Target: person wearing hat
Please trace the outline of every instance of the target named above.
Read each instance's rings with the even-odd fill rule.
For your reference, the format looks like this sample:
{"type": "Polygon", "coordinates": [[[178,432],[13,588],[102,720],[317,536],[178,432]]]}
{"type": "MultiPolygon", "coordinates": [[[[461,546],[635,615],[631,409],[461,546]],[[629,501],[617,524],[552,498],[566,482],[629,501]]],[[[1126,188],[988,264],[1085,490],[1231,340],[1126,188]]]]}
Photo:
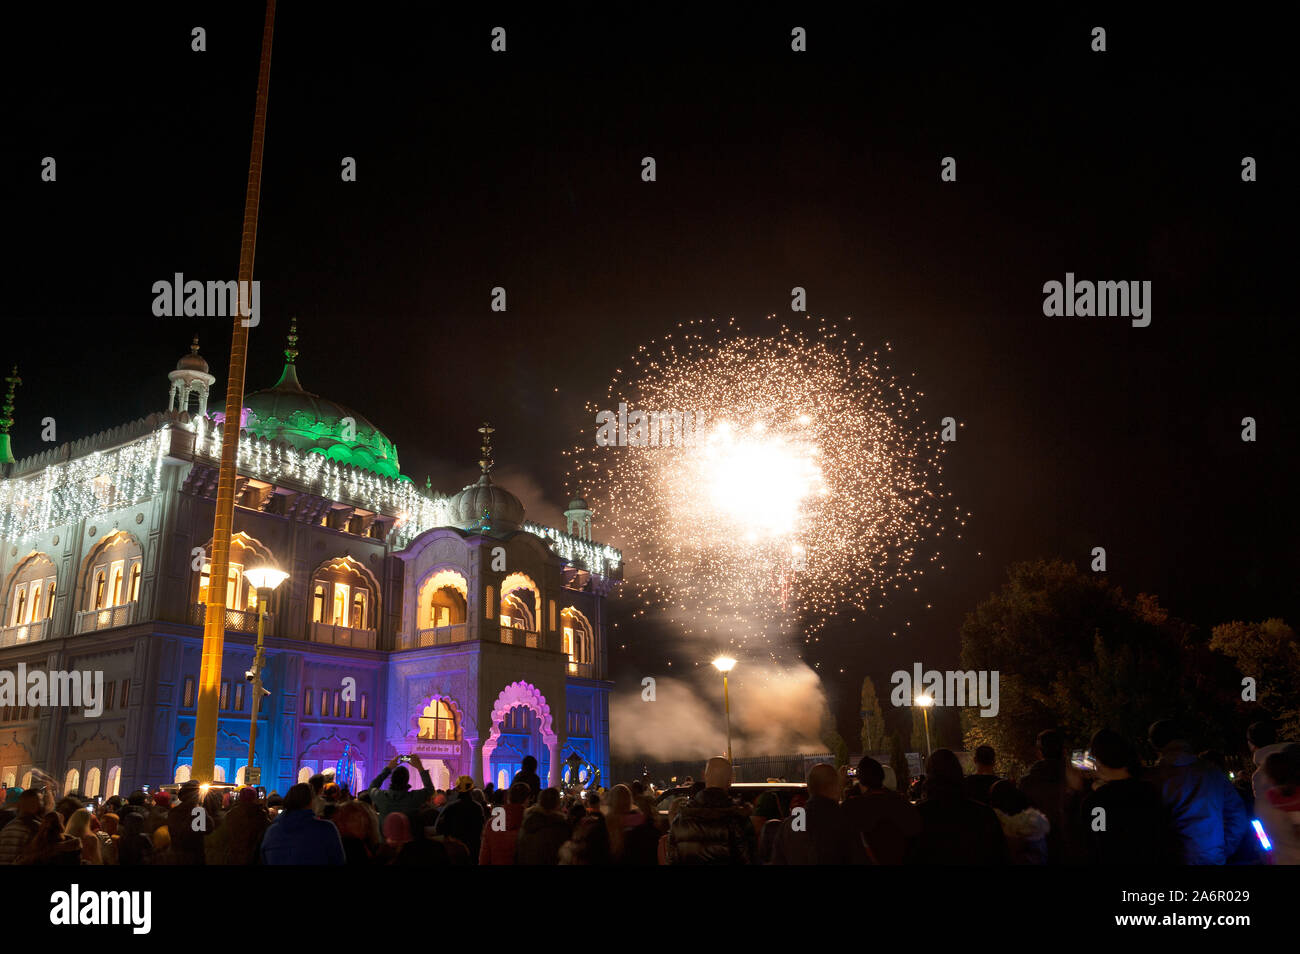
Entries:
{"type": "Polygon", "coordinates": [[[409,762],[418,770],[423,788],[411,790],[409,780],[409,769],[395,756],[374,780],[369,787],[372,805],[378,814],[381,828],[388,815],[395,811],[402,811],[413,824],[415,815],[434,795],[435,789],[428,771],[423,765],[418,755],[412,755],[409,762]],[[383,782],[391,775],[391,780],[387,791],[382,788],[383,782]]]}
{"type": "Polygon", "coordinates": [[[457,781],[455,795],[441,812],[435,827],[435,833],[455,838],[465,844],[471,864],[478,864],[481,834],[485,819],[484,811],[474,798],[474,783],[469,775],[460,775],[457,781]]]}
{"type": "Polygon", "coordinates": [[[17,787],[8,787],[5,792],[3,806],[0,806],[0,831],[18,815],[17,806],[18,799],[24,789],[17,787]]]}

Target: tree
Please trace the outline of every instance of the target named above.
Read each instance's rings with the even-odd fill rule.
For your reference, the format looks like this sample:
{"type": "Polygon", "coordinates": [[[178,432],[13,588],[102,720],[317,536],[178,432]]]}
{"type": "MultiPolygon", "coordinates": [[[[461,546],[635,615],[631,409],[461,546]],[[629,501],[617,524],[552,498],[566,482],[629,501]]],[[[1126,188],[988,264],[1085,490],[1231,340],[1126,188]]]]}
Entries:
{"type": "Polygon", "coordinates": [[[1035,759],[1036,734],[1049,726],[1063,730],[1070,745],[1083,748],[1093,731],[1107,726],[1138,742],[1145,740],[1147,726],[1158,717],[1181,718],[1200,747],[1222,747],[1233,711],[1220,691],[1223,681],[1205,641],[1190,626],[1169,616],[1151,595],[1129,599],[1103,575],[1087,573],[1064,561],[1036,561],[1012,565],[1005,586],[969,613],[961,630],[963,669],[999,671],[999,715],[988,719],[971,710],[964,714],[967,746],[990,744],[998,751],[1000,761],[1013,772],[1035,759]]]}
{"type": "Polygon", "coordinates": [[[1257,702],[1266,708],[1278,723],[1281,738],[1293,739],[1300,735],[1300,644],[1293,629],[1281,619],[1271,618],[1259,623],[1249,623],[1236,621],[1214,626],[1209,647],[1230,657],[1241,677],[1254,679],[1257,702]]]}
{"type": "Polygon", "coordinates": [[[873,682],[869,675],[863,679],[861,694],[861,705],[862,725],[860,735],[863,754],[870,754],[883,751],[885,742],[885,720],[873,682]]]}

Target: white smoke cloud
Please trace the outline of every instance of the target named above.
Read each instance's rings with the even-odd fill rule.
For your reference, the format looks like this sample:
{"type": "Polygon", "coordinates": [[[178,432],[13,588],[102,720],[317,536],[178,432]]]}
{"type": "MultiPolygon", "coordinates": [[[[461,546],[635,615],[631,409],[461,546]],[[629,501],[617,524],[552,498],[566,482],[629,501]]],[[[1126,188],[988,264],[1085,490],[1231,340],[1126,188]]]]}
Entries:
{"type": "MultiPolygon", "coordinates": [[[[711,665],[685,678],[656,676],[655,702],[643,701],[641,685],[615,691],[610,702],[611,742],[616,756],[630,758],[639,756],[662,760],[703,758],[726,753],[726,740],[721,679],[711,665]]],[[[781,666],[742,658],[730,679],[732,744],[734,757],[824,752],[820,731],[828,703],[818,675],[803,663],[781,666]]]]}

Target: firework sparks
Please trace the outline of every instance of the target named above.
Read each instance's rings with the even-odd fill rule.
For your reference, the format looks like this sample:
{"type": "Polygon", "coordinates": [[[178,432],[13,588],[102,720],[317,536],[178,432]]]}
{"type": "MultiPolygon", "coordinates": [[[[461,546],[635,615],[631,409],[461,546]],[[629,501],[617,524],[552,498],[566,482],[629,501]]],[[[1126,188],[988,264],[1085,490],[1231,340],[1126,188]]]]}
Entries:
{"type": "Polygon", "coordinates": [[[940,555],[920,551],[944,535],[950,520],[960,523],[940,478],[942,448],[936,428],[917,424],[917,394],[897,379],[879,354],[830,322],[808,319],[805,331],[778,324],[766,335],[743,335],[733,321],[685,323],[679,333],[638,349],[630,370],[611,381],[604,408],[620,406],[661,415],[685,411],[694,415],[693,441],[683,442],[675,432],[642,429],[626,446],[599,446],[588,433],[574,451],[570,477],[575,491],[585,493],[641,570],[630,582],[640,587],[647,606],[662,605],[703,631],[749,630],[758,619],[780,631],[816,632],[830,617],[847,610],[877,608],[893,592],[912,585],[940,555]]]}

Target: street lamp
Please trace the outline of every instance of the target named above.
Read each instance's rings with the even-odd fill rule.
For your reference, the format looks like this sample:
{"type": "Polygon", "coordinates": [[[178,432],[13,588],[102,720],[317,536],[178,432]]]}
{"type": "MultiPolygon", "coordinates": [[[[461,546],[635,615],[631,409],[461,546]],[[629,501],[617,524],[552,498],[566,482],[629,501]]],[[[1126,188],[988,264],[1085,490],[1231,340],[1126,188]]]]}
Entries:
{"type": "Polygon", "coordinates": [[[724,710],[726,722],[727,746],[727,761],[733,765],[729,718],[729,705],[728,674],[734,667],[737,661],[733,658],[726,656],[719,656],[711,664],[723,674],[724,686],[724,710]]]}
{"type": "Polygon", "coordinates": [[[923,694],[916,697],[915,704],[922,707],[926,734],[927,748],[927,760],[932,754],[928,714],[929,708],[934,705],[934,698],[927,694],[923,694]]]}
{"type": "Polygon", "coordinates": [[[245,784],[254,785],[260,783],[260,769],[255,767],[255,750],[259,710],[262,697],[271,693],[263,687],[261,676],[264,663],[263,637],[265,616],[267,604],[262,595],[275,589],[290,575],[271,565],[263,565],[246,571],[245,577],[254,589],[258,603],[258,623],[256,652],[252,668],[246,671],[245,677],[252,685],[252,699],[248,767],[245,774],[245,784]]]}

